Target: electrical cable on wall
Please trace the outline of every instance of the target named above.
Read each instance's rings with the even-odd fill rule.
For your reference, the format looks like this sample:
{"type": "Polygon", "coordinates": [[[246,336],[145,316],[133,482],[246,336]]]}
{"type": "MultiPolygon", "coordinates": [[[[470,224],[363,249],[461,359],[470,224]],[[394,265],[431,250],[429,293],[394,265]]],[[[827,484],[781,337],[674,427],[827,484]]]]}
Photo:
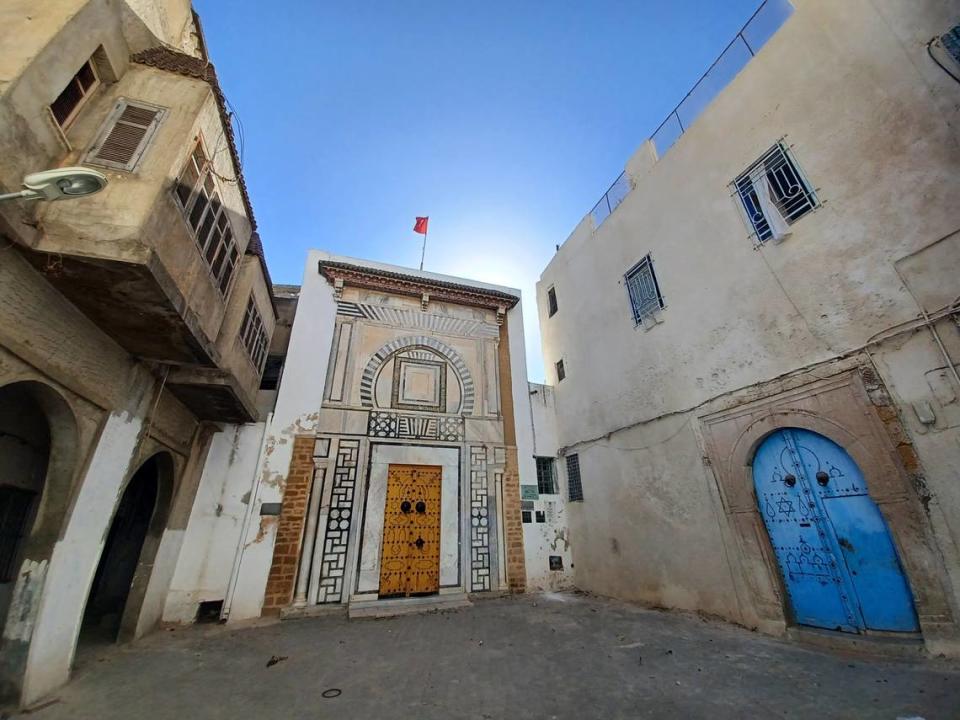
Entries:
{"type": "Polygon", "coordinates": [[[932,49],[934,45],[941,48],[943,47],[938,37],[934,37],[926,45],[927,52],[931,59],[948,75],[956,82],[960,84],[960,77],[953,72],[937,58],[932,49]]]}
{"type": "Polygon", "coordinates": [[[241,118],[235,108],[226,96],[224,94],[224,100],[230,111],[229,117],[236,121],[239,150],[239,161],[242,169],[244,162],[245,136],[241,118]]]}
{"type": "MultiPolygon", "coordinates": [[[[222,151],[220,146],[226,135],[225,131],[221,131],[210,157],[209,168],[210,173],[221,181],[230,184],[238,185],[238,179],[236,175],[232,178],[226,177],[217,172],[214,166],[214,161],[216,158],[222,151]]],[[[228,149],[225,145],[223,151],[228,149]]]]}

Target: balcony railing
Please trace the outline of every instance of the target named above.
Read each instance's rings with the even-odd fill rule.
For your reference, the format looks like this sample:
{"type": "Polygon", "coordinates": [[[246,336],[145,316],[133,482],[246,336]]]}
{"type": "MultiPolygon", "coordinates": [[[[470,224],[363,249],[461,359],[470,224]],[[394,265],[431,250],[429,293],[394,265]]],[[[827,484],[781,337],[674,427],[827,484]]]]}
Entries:
{"type": "MultiPolygon", "coordinates": [[[[712,101],[748,63],[795,11],[789,0],[765,0],[721,54],[651,136],[658,158],[663,156],[712,101]]],[[[626,196],[630,189],[629,179],[623,173],[604,195],[591,212],[595,227],[600,225],[626,196]]]]}

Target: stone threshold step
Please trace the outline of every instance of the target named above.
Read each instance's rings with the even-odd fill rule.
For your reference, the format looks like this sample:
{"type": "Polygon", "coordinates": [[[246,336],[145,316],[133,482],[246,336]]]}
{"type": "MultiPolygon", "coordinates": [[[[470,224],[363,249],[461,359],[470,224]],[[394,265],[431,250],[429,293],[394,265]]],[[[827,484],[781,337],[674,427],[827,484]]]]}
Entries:
{"type": "Polygon", "coordinates": [[[858,635],[802,626],[793,626],[788,628],[786,634],[788,638],[797,642],[831,650],[855,654],[903,658],[919,658],[927,655],[922,635],[913,633],[891,634],[858,635]]]}
{"type": "Polygon", "coordinates": [[[409,598],[401,598],[382,600],[376,599],[351,601],[348,606],[348,615],[349,619],[368,618],[380,618],[469,607],[472,603],[466,593],[448,594],[409,598]]]}
{"type": "Polygon", "coordinates": [[[304,618],[336,616],[342,616],[346,614],[346,606],[339,604],[315,604],[313,605],[292,606],[281,609],[280,614],[280,620],[304,618]]]}

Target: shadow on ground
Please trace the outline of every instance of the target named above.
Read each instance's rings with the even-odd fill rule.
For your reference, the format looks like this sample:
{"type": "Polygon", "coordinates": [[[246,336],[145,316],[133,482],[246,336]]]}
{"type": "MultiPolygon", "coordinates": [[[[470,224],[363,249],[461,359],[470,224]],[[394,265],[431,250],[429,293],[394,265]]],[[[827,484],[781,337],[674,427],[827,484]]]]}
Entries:
{"type": "Polygon", "coordinates": [[[90,719],[200,720],[210,718],[306,719],[475,718],[711,718],[857,718],[923,717],[929,720],[960,717],[960,665],[939,660],[899,661],[840,656],[773,639],[735,627],[574,594],[517,596],[479,601],[471,608],[432,614],[350,622],[339,616],[286,621],[256,628],[197,626],[155,634],[132,646],[113,648],[88,657],[56,704],[22,717],[38,720],[90,719]]]}

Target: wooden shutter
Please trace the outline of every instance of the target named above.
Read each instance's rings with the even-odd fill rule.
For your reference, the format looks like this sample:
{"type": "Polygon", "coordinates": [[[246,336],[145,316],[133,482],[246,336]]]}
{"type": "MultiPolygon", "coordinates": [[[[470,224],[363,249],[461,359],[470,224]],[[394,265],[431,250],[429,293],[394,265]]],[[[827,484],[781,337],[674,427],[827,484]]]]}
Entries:
{"type": "Polygon", "coordinates": [[[87,156],[88,163],[132,171],[142,156],[164,113],[163,109],[121,99],[107,120],[98,136],[98,140],[87,156]]]}

